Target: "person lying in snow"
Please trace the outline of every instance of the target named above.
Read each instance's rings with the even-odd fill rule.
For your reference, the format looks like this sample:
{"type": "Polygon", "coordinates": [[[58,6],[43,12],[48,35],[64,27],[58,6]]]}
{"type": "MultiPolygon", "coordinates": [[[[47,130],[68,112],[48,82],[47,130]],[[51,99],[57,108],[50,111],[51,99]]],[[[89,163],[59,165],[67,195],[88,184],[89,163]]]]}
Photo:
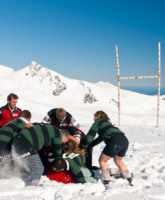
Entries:
{"type": "MultiPolygon", "coordinates": [[[[40,157],[43,163],[44,167],[44,174],[50,174],[51,170],[50,169],[52,165],[52,163],[51,161],[50,163],[51,157],[49,161],[49,155],[53,154],[52,153],[52,149],[49,147],[41,149],[40,153],[40,157]]],[[[73,140],[78,147],[79,145],[81,140],[83,140],[83,138],[85,135],[81,130],[75,127],[67,127],[69,128],[61,129],[61,133],[68,131],[71,136],[73,136],[72,138],[72,142],[73,140]]],[[[87,166],[89,166],[88,163],[89,163],[88,160],[92,158],[89,158],[90,155],[91,157],[91,152],[90,154],[85,153],[83,157],[83,166],[87,167],[86,168],[92,169],[91,165],[90,164],[90,168],[87,166]]],[[[66,182],[66,178],[63,176],[67,176],[71,178],[72,175],[65,171],[65,173],[61,173],[64,178],[63,180],[61,177],[60,181],[66,182]]],[[[68,146],[67,142],[66,144],[63,144],[63,154],[68,146]]],[[[75,159],[73,158],[74,163],[75,161],[76,160],[82,160],[78,158],[80,157],[76,157],[75,159]]],[[[82,167],[81,161],[78,165],[79,165],[79,168],[82,167]]],[[[60,173],[55,174],[55,171],[53,174],[58,176],[59,174],[60,173]]],[[[82,159],[82,156],[81,157],[82,159]]],[[[74,172],[73,173],[74,175],[74,172]]],[[[53,175],[52,176],[53,178],[53,175]]]]}
{"type": "Polygon", "coordinates": [[[53,109],[52,109],[48,112],[46,117],[44,117],[43,121],[49,123],[57,128],[63,128],[74,127],[72,126],[79,128],[79,124],[77,122],[74,118],[69,112],[65,111],[65,109],[61,108],[55,108],[53,109]]]}
{"type": "Polygon", "coordinates": [[[24,173],[22,173],[22,178],[24,181],[26,185],[38,185],[39,182],[44,170],[43,165],[38,154],[39,151],[44,147],[51,146],[52,148],[53,156],[55,159],[56,163],[61,162],[62,156],[62,144],[68,142],[69,138],[67,133],[63,134],[61,134],[60,130],[49,124],[39,123],[35,123],[31,128],[21,130],[19,134],[15,137],[12,143],[12,156],[15,163],[17,165],[23,169],[24,173]]]}
{"type": "Polygon", "coordinates": [[[93,178],[91,173],[87,167],[86,169],[85,162],[85,151],[84,149],[80,149],[78,145],[74,140],[70,140],[65,146],[63,150],[64,151],[63,155],[63,159],[61,162],[57,163],[56,162],[52,156],[51,151],[47,152],[48,153],[46,157],[47,158],[46,167],[45,165],[46,170],[46,174],[51,180],[60,181],[58,182],[68,183],[72,182],[77,183],[84,183],[89,182],[93,183],[97,181],[93,178]],[[57,176],[59,173],[61,176],[62,177],[57,176]],[[68,170],[71,173],[69,174],[68,175],[68,170]],[[67,176],[70,176],[70,179],[68,179],[69,177],[67,176]],[[63,173],[60,172],[63,171],[63,173]],[[66,180],[67,178],[68,180],[68,181],[66,180]]]}
{"type": "Polygon", "coordinates": [[[31,127],[31,121],[30,123],[31,118],[31,114],[30,111],[26,110],[23,110],[20,117],[10,122],[4,126],[5,127],[0,128],[0,150],[1,162],[9,153],[10,155],[11,149],[11,145],[12,141],[17,134],[19,134],[19,133],[23,128],[27,127],[31,127]]]}
{"type": "MultiPolygon", "coordinates": [[[[80,143],[80,142],[84,136],[85,134],[80,130],[75,127],[70,127],[61,129],[60,128],[61,132],[61,133],[65,133],[65,131],[67,131],[69,135],[74,136],[71,139],[75,141],[78,146],[80,143]]],[[[50,147],[46,147],[46,149],[44,146],[44,148],[40,150],[40,156],[42,161],[44,165],[45,167],[46,165],[44,172],[45,170],[44,174],[45,172],[46,174],[46,169],[48,169],[47,165],[48,167],[50,163],[49,164],[48,157],[46,157],[50,154],[52,154],[52,149],[50,147]]],[[[67,147],[67,143],[62,145],[63,151],[65,148],[65,144],[67,147]]]]}
{"type": "Polygon", "coordinates": [[[89,131],[84,139],[81,144],[82,147],[86,147],[93,142],[93,147],[103,141],[106,145],[99,159],[99,162],[102,173],[103,182],[105,186],[106,190],[110,188],[110,184],[109,184],[111,179],[110,175],[110,171],[108,167],[108,161],[112,158],[113,158],[115,163],[119,169],[123,177],[127,179],[129,182],[131,186],[132,184],[132,175],[123,161],[123,157],[124,157],[127,151],[129,143],[128,140],[122,131],[116,127],[112,125],[107,114],[105,112],[101,111],[97,111],[94,115],[94,122],[89,131]],[[95,139],[96,134],[99,136],[95,139]]]}

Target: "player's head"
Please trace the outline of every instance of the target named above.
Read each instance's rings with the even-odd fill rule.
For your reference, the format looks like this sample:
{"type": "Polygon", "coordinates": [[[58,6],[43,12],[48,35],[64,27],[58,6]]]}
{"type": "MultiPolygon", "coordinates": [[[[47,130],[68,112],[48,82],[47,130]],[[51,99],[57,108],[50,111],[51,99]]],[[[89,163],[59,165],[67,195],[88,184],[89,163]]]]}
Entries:
{"type": "Polygon", "coordinates": [[[64,119],[66,115],[66,111],[62,108],[57,108],[56,112],[56,116],[59,121],[60,119],[60,121],[64,119]]]}
{"type": "Polygon", "coordinates": [[[103,111],[97,111],[94,115],[94,121],[99,120],[109,120],[109,118],[107,114],[103,111]]]}
{"type": "Polygon", "coordinates": [[[69,153],[73,153],[83,155],[85,154],[85,149],[79,147],[79,146],[75,141],[71,140],[67,142],[64,146],[64,153],[71,154],[69,153]]]}
{"type": "Polygon", "coordinates": [[[23,110],[21,114],[21,117],[25,118],[26,120],[30,122],[31,120],[31,116],[32,118],[31,112],[28,110],[23,110]]]}
{"type": "Polygon", "coordinates": [[[8,105],[12,108],[15,108],[17,104],[19,96],[18,98],[18,95],[14,94],[15,93],[10,93],[7,97],[7,101],[8,105]]]}

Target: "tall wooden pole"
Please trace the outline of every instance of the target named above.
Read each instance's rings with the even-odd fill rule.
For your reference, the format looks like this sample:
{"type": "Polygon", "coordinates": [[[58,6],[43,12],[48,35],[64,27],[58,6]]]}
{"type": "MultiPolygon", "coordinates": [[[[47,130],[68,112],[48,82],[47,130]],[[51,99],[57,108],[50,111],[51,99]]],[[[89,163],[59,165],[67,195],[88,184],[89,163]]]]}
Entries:
{"type": "Polygon", "coordinates": [[[156,127],[159,127],[159,123],[160,111],[160,90],[161,84],[160,86],[161,82],[160,84],[161,80],[161,45],[159,41],[158,43],[158,62],[157,77],[157,89],[158,87],[157,94],[157,107],[156,122],[156,127]]]}
{"type": "Polygon", "coordinates": [[[119,52],[117,44],[115,47],[116,58],[115,59],[115,64],[117,76],[116,77],[117,81],[118,95],[118,103],[117,101],[118,109],[118,124],[120,127],[120,114],[121,110],[120,95],[120,90],[121,86],[120,75],[120,69],[119,56],[119,52]]]}

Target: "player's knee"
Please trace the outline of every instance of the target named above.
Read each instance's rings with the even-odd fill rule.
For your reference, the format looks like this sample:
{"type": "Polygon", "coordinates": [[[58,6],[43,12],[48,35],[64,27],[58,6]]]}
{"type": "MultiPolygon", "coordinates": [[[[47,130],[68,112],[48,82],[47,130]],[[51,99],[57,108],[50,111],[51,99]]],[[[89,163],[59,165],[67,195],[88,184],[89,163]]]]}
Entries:
{"type": "Polygon", "coordinates": [[[117,166],[121,166],[122,164],[122,159],[118,158],[117,156],[116,158],[115,156],[114,161],[117,166]]]}

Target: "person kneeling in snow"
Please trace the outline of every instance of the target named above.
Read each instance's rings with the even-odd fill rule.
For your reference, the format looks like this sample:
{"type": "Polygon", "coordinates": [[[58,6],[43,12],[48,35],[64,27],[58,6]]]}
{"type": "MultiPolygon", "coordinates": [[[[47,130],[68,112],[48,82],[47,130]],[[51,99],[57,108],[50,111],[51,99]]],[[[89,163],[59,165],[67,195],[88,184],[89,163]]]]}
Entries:
{"type": "Polygon", "coordinates": [[[26,185],[38,185],[44,169],[38,153],[43,147],[51,146],[53,151],[53,156],[55,159],[57,163],[61,162],[62,156],[62,143],[68,142],[68,135],[66,134],[61,134],[59,130],[53,126],[49,124],[39,123],[35,123],[31,128],[22,130],[19,135],[17,135],[13,141],[12,146],[12,153],[13,159],[18,166],[22,168],[25,173],[22,174],[22,178],[24,181],[26,185]]]}
{"type": "Polygon", "coordinates": [[[103,181],[104,184],[106,189],[107,189],[111,186],[109,185],[110,181],[110,171],[108,167],[108,161],[112,158],[113,158],[115,163],[119,169],[123,177],[127,179],[131,186],[132,184],[132,174],[129,172],[127,167],[123,161],[123,157],[124,157],[127,151],[129,143],[128,140],[122,131],[116,127],[112,125],[107,114],[105,112],[101,111],[97,111],[94,116],[94,122],[89,131],[84,139],[81,144],[82,147],[86,147],[91,143],[95,144],[93,146],[98,144],[103,141],[106,145],[99,159],[99,162],[102,173],[103,181]],[[95,139],[94,139],[97,133],[98,133],[99,136],[95,139]]]}
{"type": "Polygon", "coordinates": [[[17,134],[19,134],[19,133],[22,129],[26,127],[30,127],[31,125],[31,121],[30,123],[31,118],[31,114],[30,111],[26,110],[23,110],[20,117],[10,122],[4,126],[5,127],[0,128],[0,152],[1,160],[5,160],[5,156],[7,156],[11,151],[11,145],[12,141],[17,134]]]}
{"type": "Polygon", "coordinates": [[[68,174],[67,172],[69,171],[71,176],[73,175],[74,180],[72,181],[75,183],[84,183],[88,182],[95,183],[96,181],[97,180],[93,178],[91,173],[87,167],[85,165],[85,151],[84,149],[80,149],[77,143],[73,140],[71,140],[67,143],[65,145],[63,157],[63,162],[59,163],[58,163],[52,159],[50,155],[48,159],[49,165],[48,173],[47,174],[49,178],[53,180],[53,176],[54,178],[54,180],[60,181],[66,183],[68,183],[64,181],[68,174]],[[59,173],[57,172],[61,172],[62,171],[64,172],[60,180],[57,179],[56,176],[59,173]]]}

